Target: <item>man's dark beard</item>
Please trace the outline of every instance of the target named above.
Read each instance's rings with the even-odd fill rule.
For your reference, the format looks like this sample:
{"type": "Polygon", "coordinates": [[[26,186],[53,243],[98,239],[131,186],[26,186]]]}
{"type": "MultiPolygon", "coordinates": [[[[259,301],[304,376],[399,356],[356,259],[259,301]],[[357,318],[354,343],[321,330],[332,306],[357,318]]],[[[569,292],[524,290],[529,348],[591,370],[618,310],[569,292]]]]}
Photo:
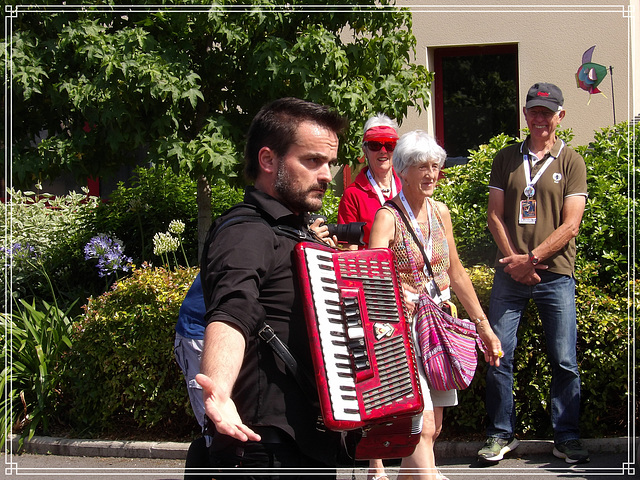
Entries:
{"type": "Polygon", "coordinates": [[[310,190],[316,190],[320,189],[325,193],[328,187],[328,183],[324,182],[318,184],[312,185],[309,189],[304,191],[295,188],[287,170],[283,167],[282,162],[279,162],[275,184],[275,191],[279,194],[280,200],[292,210],[297,213],[310,212],[318,211],[322,206],[322,201],[323,195],[319,196],[317,206],[309,197],[310,190]]]}

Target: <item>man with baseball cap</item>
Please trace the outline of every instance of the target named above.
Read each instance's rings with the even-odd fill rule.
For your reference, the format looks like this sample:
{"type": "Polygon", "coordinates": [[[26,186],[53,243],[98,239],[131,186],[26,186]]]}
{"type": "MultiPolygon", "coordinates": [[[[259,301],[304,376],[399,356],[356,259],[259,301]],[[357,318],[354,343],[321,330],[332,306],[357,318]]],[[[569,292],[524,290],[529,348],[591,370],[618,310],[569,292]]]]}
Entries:
{"type": "Polygon", "coordinates": [[[551,83],[537,83],[529,89],[523,111],[530,133],[523,143],[508,146],[499,152],[494,159],[489,183],[488,226],[498,247],[493,285],[488,315],[491,326],[501,342],[504,354],[499,366],[488,366],[486,386],[487,441],[477,454],[480,463],[496,463],[519,444],[514,435],[516,425],[513,386],[514,354],[518,327],[530,298],[536,304],[546,339],[547,355],[552,367],[551,396],[551,420],[554,431],[554,455],[572,464],[587,462],[590,458],[579,439],[580,379],[576,355],[577,324],[576,319],[574,268],[576,251],[575,238],[578,234],[587,196],[586,169],[584,159],[555,135],[556,128],[565,116],[562,91],[551,83]]]}

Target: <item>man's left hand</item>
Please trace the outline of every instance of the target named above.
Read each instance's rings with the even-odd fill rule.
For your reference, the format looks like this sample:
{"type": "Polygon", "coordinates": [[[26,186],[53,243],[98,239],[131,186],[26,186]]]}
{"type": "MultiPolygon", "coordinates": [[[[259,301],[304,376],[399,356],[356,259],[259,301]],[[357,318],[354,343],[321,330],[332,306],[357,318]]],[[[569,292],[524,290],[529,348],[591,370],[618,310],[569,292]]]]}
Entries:
{"type": "Polygon", "coordinates": [[[227,397],[222,398],[215,391],[215,385],[211,378],[203,374],[198,374],[195,379],[202,388],[205,410],[207,415],[219,433],[230,436],[240,441],[245,442],[249,440],[254,441],[260,441],[261,437],[249,427],[243,423],[237,411],[235,404],[231,398],[227,397]]]}

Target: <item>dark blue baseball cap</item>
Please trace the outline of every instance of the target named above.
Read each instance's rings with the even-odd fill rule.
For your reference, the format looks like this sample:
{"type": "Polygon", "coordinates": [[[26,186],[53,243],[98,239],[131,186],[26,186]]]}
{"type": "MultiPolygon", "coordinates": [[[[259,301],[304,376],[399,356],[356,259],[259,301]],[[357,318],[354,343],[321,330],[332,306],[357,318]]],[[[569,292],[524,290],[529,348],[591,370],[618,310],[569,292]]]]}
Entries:
{"type": "Polygon", "coordinates": [[[562,110],[564,99],[561,90],[556,85],[549,83],[535,83],[529,90],[526,99],[526,108],[528,109],[537,106],[542,106],[554,111],[558,111],[562,110]]]}

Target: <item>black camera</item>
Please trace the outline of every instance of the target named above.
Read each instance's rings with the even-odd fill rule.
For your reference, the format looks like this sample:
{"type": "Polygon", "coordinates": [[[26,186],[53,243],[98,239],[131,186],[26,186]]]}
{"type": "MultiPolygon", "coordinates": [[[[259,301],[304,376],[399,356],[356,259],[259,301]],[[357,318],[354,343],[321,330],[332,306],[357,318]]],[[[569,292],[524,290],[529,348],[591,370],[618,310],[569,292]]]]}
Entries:
{"type": "Polygon", "coordinates": [[[345,224],[326,224],[327,218],[323,215],[317,214],[309,215],[309,226],[318,218],[321,218],[328,228],[328,231],[331,236],[336,236],[339,242],[362,246],[364,245],[363,237],[364,233],[363,229],[366,222],[353,222],[345,224]]]}

